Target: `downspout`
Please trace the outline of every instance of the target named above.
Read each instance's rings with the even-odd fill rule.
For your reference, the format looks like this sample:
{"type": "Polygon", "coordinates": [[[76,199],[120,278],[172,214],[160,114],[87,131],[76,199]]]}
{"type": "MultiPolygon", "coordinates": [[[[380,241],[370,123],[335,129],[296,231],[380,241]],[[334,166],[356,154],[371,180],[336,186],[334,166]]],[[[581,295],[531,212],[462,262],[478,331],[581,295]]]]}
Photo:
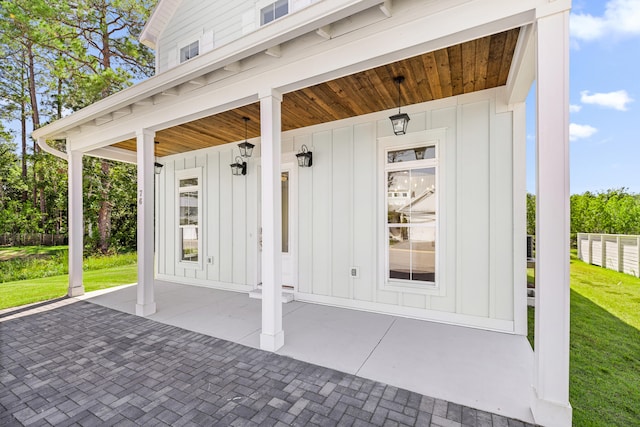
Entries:
{"type": "Polygon", "coordinates": [[[48,145],[46,141],[46,138],[42,137],[37,138],[37,142],[41,149],[48,153],[60,158],[66,161],[68,161],[68,157],[67,153],[65,153],[54,148],[48,145]]]}

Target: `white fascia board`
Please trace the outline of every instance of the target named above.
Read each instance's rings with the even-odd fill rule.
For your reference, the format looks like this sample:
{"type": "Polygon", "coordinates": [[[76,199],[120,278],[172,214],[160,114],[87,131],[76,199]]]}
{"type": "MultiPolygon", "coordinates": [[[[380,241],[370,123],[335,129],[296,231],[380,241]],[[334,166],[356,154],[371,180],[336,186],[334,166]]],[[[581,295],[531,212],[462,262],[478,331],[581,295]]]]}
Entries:
{"type": "Polygon", "coordinates": [[[137,156],[136,152],[115,147],[108,146],[99,148],[89,151],[83,153],[89,156],[128,163],[133,164],[137,164],[137,156]]]}
{"type": "Polygon", "coordinates": [[[51,124],[44,126],[33,132],[33,138],[43,137],[47,138],[64,137],[68,130],[107,113],[124,108],[132,104],[220,68],[266,50],[271,47],[296,38],[302,35],[381,3],[383,0],[322,0],[267,26],[262,27],[243,37],[204,54],[142,82],[108,97],[51,124]]]}

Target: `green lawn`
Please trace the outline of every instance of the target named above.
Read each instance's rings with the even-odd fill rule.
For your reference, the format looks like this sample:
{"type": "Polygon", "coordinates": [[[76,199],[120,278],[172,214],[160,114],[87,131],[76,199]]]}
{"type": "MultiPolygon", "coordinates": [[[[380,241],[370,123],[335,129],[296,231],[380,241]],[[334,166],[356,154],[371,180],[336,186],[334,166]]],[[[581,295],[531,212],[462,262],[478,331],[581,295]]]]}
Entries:
{"type": "MultiPolygon", "coordinates": [[[[43,278],[0,283],[0,309],[18,306],[60,297],[66,295],[68,284],[68,274],[43,278]]],[[[137,264],[129,265],[84,272],[83,279],[85,291],[90,291],[103,289],[124,284],[135,283],[137,279],[137,264]]]]}
{"type": "Polygon", "coordinates": [[[13,246],[9,247],[0,247],[0,261],[5,261],[17,258],[25,258],[49,256],[53,256],[67,250],[69,246],[24,246],[18,247],[13,246]]]}
{"type": "MultiPolygon", "coordinates": [[[[577,259],[574,252],[571,257],[570,384],[570,401],[573,407],[573,425],[578,426],[640,426],[640,279],[596,266],[589,265],[577,259]]],[[[530,321],[530,339],[533,337],[533,325],[530,321]]],[[[534,309],[529,309],[531,321],[534,309]]]]}

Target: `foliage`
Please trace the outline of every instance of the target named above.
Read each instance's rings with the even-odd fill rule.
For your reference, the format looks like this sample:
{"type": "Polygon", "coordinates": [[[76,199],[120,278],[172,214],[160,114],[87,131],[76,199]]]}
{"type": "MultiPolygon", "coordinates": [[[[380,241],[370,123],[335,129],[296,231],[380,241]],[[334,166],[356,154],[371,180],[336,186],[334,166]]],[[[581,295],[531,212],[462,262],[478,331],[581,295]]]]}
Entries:
{"type": "MultiPolygon", "coordinates": [[[[151,75],[154,62],[152,52],[136,40],[157,0],[0,0],[0,103],[3,107],[0,111],[0,232],[67,234],[67,165],[65,161],[43,152],[27,137],[31,130],[99,100],[151,75]],[[6,132],[3,125],[11,121],[20,125],[17,135],[6,132]]],[[[86,226],[88,252],[112,253],[118,251],[135,249],[135,209],[131,209],[135,193],[135,167],[84,157],[84,187],[87,194],[84,215],[86,226]]],[[[65,141],[47,141],[64,152],[65,141]]]]}
{"type": "MultiPolygon", "coordinates": [[[[24,256],[24,254],[29,252],[11,250],[14,254],[11,257],[7,256],[5,251],[0,251],[0,257],[3,261],[0,264],[0,283],[12,281],[26,280],[63,275],[68,273],[68,251],[66,247],[56,247],[48,252],[42,251],[34,251],[29,255],[24,256]],[[16,256],[21,253],[23,256],[16,256]]],[[[127,253],[109,256],[94,256],[85,258],[83,262],[83,271],[89,271],[130,265],[136,263],[137,258],[135,253],[127,253]]]]}
{"type": "Polygon", "coordinates": [[[534,194],[527,193],[526,199],[527,221],[527,235],[535,235],[535,225],[536,227],[535,220],[536,218],[535,213],[536,205],[535,201],[536,199],[534,194]]]}
{"type": "MultiPolygon", "coordinates": [[[[43,301],[64,296],[66,294],[68,286],[68,275],[61,275],[52,277],[46,278],[0,283],[0,309],[43,301]]],[[[127,284],[135,283],[137,280],[137,265],[129,265],[86,272],[83,276],[83,282],[86,292],[127,284]]]]}
{"type": "MultiPolygon", "coordinates": [[[[571,263],[570,378],[570,401],[573,407],[573,424],[577,426],[624,426],[637,425],[640,418],[640,309],[640,279],[624,274],[587,264],[577,259],[573,250],[571,263]]],[[[533,341],[533,308],[529,309],[529,339],[533,341]]]]}
{"type": "MultiPolygon", "coordinates": [[[[570,200],[571,213],[570,220],[571,240],[574,247],[577,233],[631,234],[640,235],[640,194],[629,193],[624,187],[619,189],[611,189],[594,193],[590,192],[571,195],[570,200]]],[[[535,234],[535,196],[527,193],[527,234],[535,234]]]]}

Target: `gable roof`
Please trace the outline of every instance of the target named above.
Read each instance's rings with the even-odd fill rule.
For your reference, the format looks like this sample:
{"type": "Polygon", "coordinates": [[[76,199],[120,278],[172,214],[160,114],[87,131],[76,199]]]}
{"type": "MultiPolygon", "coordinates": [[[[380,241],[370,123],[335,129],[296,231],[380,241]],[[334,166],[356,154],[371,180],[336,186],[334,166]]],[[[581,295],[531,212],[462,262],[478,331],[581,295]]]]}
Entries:
{"type": "Polygon", "coordinates": [[[159,0],[144,28],[139,38],[140,42],[152,49],[156,49],[158,39],[182,2],[182,0],[159,0]]]}

